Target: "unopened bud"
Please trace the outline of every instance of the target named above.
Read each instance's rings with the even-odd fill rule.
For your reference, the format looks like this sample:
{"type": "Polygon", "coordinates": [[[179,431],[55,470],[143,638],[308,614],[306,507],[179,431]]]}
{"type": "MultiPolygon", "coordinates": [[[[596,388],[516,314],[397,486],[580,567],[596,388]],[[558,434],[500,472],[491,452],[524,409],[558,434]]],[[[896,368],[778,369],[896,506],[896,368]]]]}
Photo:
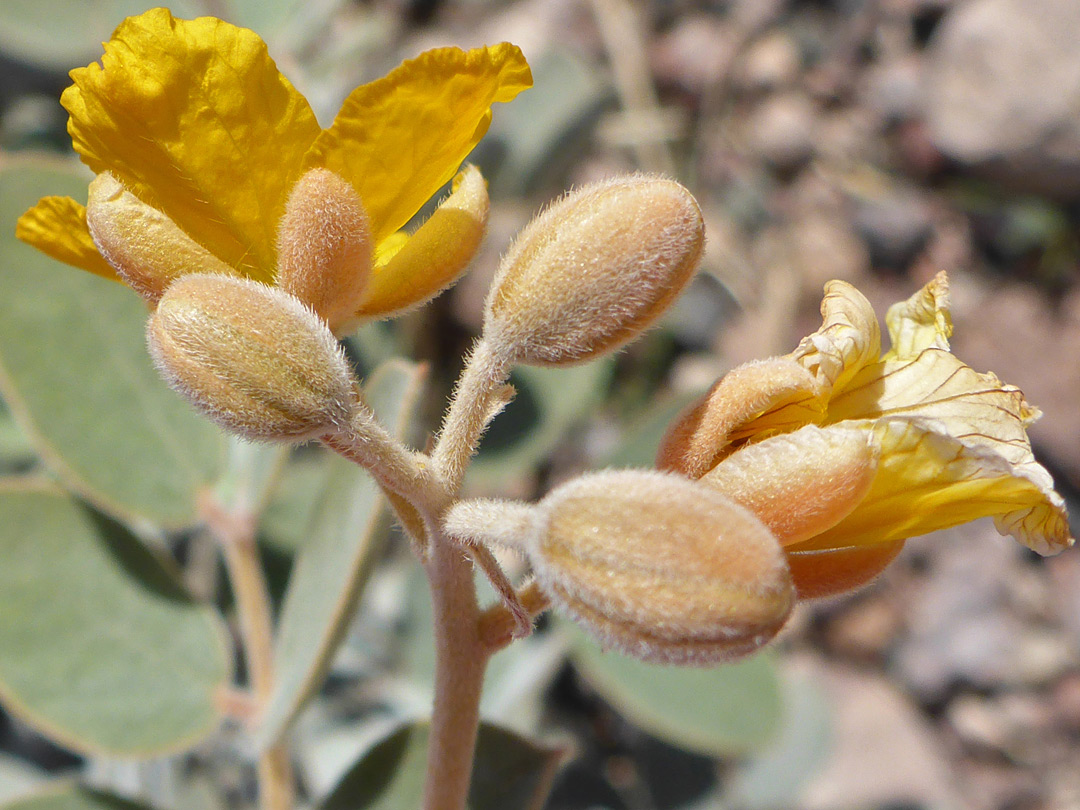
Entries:
{"type": "Polygon", "coordinates": [[[278,232],[278,286],[312,308],[335,330],[354,316],[364,295],[371,275],[373,256],[369,221],[359,195],[347,181],[327,169],[311,169],[298,180],[290,193],[278,232]]]}
{"type": "Polygon", "coordinates": [[[654,176],[634,175],[597,183],[574,191],[552,205],[522,231],[503,261],[486,303],[485,338],[507,361],[541,365],[557,365],[579,362],[613,350],[632,340],[666,310],[695,272],[703,248],[704,230],[700,211],[692,195],[676,182],[654,176]]]}
{"type": "Polygon", "coordinates": [[[88,228],[98,250],[126,283],[152,304],[158,301],[172,282],[183,275],[194,273],[237,275],[236,271],[186,234],[165,214],[143,202],[130,192],[108,171],[96,176],[89,186],[86,214],[88,228]]]}
{"type": "Polygon", "coordinates": [[[156,366],[171,386],[205,414],[224,427],[250,439],[299,441],[347,424],[356,406],[352,374],[342,351],[324,322],[295,298],[278,289],[250,280],[214,275],[190,275],[177,280],[163,296],[148,325],[148,344],[156,366]]]}
{"type": "Polygon", "coordinates": [[[777,540],[753,514],[721,494],[677,475],[648,471],[609,471],[577,478],[553,491],[540,502],[534,531],[525,548],[542,589],[601,642],[645,661],[708,664],[731,659],[758,649],[781,629],[794,603],[794,592],[786,561],[777,540]]]}

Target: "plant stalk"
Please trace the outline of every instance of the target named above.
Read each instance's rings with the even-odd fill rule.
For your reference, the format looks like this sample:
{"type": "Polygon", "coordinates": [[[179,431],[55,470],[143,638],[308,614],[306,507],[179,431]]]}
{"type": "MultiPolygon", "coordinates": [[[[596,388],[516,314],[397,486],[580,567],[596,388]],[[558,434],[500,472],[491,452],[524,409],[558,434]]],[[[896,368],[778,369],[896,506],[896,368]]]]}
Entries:
{"type": "MultiPolygon", "coordinates": [[[[208,496],[202,503],[203,517],[221,546],[226,570],[233,593],[239,622],[241,643],[252,692],[258,705],[264,706],[273,688],[273,631],[270,599],[257,547],[254,520],[248,516],[230,512],[208,496]]],[[[287,749],[280,743],[264,751],[257,765],[260,810],[292,810],[294,804],[293,775],[287,749]]]]}
{"type": "Polygon", "coordinates": [[[478,631],[479,612],[473,579],[472,564],[466,552],[448,541],[441,532],[432,532],[429,558],[426,565],[432,596],[436,651],[436,672],[435,695],[430,731],[423,810],[465,810],[469,790],[479,723],[479,706],[485,670],[489,656],[489,648],[483,644],[478,631]]]}

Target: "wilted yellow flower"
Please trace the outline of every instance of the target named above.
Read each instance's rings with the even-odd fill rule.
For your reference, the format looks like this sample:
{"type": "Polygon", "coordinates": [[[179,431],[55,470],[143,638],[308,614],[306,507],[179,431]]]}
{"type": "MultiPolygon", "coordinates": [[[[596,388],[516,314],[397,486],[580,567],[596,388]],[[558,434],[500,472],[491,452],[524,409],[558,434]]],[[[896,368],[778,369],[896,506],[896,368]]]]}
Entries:
{"type": "Polygon", "coordinates": [[[658,465],[706,482],[756,513],[783,544],[801,597],[841,593],[867,583],[897,555],[905,539],[987,516],[994,517],[997,528],[1041,554],[1052,554],[1073,544],[1065,507],[1047,471],[1035,461],[1025,429],[1040,415],[1017,388],[1002,383],[995,375],[976,373],[950,353],[946,278],[943,272],[918,293],[888,310],[886,320],[893,347],[882,356],[878,324],[868,301],[847,282],[830,281],[822,304],[823,326],[789,355],[736,367],[671,427],[659,454],[658,465]]]}
{"type": "MultiPolygon", "coordinates": [[[[154,304],[174,278],[192,272],[227,273],[273,284],[279,272],[279,240],[299,231],[312,245],[290,245],[290,257],[312,255],[311,262],[328,261],[336,274],[345,259],[359,263],[355,271],[364,284],[353,313],[333,313],[335,327],[351,319],[387,316],[424,301],[453,282],[475,250],[487,217],[487,196],[477,172],[461,175],[450,198],[412,238],[399,231],[419,208],[458,171],[459,165],[488,128],[492,103],[508,101],[532,84],[530,70],[518,48],[508,44],[470,50],[438,48],[406,62],[385,77],[352,90],[330,128],[321,129],[308,102],[278,70],[258,35],[214,18],[178,20],[161,7],[124,21],[115,31],[100,62],[72,71],[73,84],[62,96],[75,149],[97,176],[86,208],[68,197],[46,197],[18,221],[18,237],[58,259],[106,277],[120,277],[154,304]],[[326,183],[330,209],[346,211],[345,224],[327,218],[320,233],[308,227],[280,228],[294,185],[311,170],[328,170],[348,185],[326,183]],[[368,232],[350,235],[341,248],[338,230],[358,224],[368,232]]],[[[325,291],[308,278],[299,285],[325,300],[325,291]]]]}

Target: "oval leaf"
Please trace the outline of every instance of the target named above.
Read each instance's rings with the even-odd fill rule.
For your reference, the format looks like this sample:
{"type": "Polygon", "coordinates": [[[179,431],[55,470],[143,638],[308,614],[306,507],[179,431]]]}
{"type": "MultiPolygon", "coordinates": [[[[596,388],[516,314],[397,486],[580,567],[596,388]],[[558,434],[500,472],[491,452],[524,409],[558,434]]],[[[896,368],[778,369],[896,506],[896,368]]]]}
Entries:
{"type": "Polygon", "coordinates": [[[657,737],[686,750],[712,756],[729,756],[757,749],[768,743],[777,731],[781,714],[781,694],[778,676],[771,655],[760,653],[735,663],[712,668],[678,667],[647,664],[615,653],[605,652],[572,627],[571,658],[585,679],[610,703],[634,724],[657,737]]]}
{"type": "Polygon", "coordinates": [[[219,722],[214,696],[230,682],[227,640],[217,612],[192,600],[158,558],[127,530],[47,484],[8,481],[0,485],[0,689],[0,696],[6,707],[51,738],[77,751],[125,756],[148,756],[187,748],[214,730],[219,722]]]}
{"type": "MultiPolygon", "coordinates": [[[[424,773],[426,765],[429,727],[427,723],[415,723],[398,728],[371,748],[345,775],[331,793],[319,806],[320,810],[414,810],[422,804],[424,773]]],[[[563,749],[542,745],[491,724],[481,724],[468,803],[469,810],[504,810],[508,808],[539,810],[548,794],[554,774],[563,756],[563,749]]]]}
{"type": "Polygon", "coordinates": [[[15,219],[42,196],[59,193],[85,199],[86,181],[68,166],[22,161],[0,168],[0,275],[3,291],[0,301],[0,383],[5,398],[39,453],[68,486],[104,510],[127,519],[140,518],[175,527],[195,522],[195,493],[218,476],[225,456],[224,436],[160,381],[145,348],[146,309],[140,298],[125,286],[64,266],[14,239],[15,219]]]}
{"type": "Polygon", "coordinates": [[[73,786],[66,786],[0,805],[0,810],[150,810],[147,805],[134,802],[106,793],[73,786]]]}
{"type": "MultiPolygon", "coordinates": [[[[335,456],[326,458],[320,496],[294,564],[282,610],[280,629],[275,647],[275,686],[258,731],[258,742],[265,747],[276,741],[310,696],[318,689],[330,666],[331,659],[346,631],[384,533],[380,528],[385,504],[373,479],[357,465],[335,456]]],[[[400,359],[382,364],[371,377],[364,390],[365,399],[382,423],[400,438],[411,423],[424,374],[420,366],[400,359]]]]}

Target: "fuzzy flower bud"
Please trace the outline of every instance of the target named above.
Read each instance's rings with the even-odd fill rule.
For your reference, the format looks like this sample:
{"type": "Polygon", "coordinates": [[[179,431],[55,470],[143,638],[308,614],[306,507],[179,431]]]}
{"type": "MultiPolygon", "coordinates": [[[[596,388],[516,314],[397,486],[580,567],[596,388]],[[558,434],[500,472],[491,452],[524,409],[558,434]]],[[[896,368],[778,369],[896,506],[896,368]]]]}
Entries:
{"type": "Polygon", "coordinates": [[[443,529],[463,543],[507,546],[523,553],[529,560],[541,589],[601,643],[645,661],[706,665],[749,654],[770,640],[781,629],[795,601],[794,589],[783,551],[773,534],[751,512],[715,490],[676,475],[650,471],[605,471],[576,478],[552,491],[537,506],[491,501],[465,501],[454,506],[445,517],[443,529]]]}
{"type": "Polygon", "coordinates": [[[372,270],[373,252],[369,221],[359,195],[347,181],[327,169],[312,169],[303,175],[293,187],[279,226],[277,243],[278,263],[277,283],[280,287],[306,304],[327,321],[333,331],[352,318],[365,294],[372,270]]]}
{"type": "Polygon", "coordinates": [[[600,182],[574,191],[556,202],[526,227],[505,256],[486,303],[485,338],[506,361],[540,365],[559,365],[584,361],[618,348],[636,337],[665,311],[695,272],[704,244],[704,227],[698,204],[686,189],[673,181],[649,175],[633,175],[600,182]]]}
{"type": "Polygon", "coordinates": [[[356,407],[352,375],[345,357],[325,323],[293,296],[258,282],[225,276],[200,274],[182,277],[170,286],[148,323],[148,342],[153,361],[171,386],[216,423],[249,439],[300,441],[347,423],[356,407]]]}

